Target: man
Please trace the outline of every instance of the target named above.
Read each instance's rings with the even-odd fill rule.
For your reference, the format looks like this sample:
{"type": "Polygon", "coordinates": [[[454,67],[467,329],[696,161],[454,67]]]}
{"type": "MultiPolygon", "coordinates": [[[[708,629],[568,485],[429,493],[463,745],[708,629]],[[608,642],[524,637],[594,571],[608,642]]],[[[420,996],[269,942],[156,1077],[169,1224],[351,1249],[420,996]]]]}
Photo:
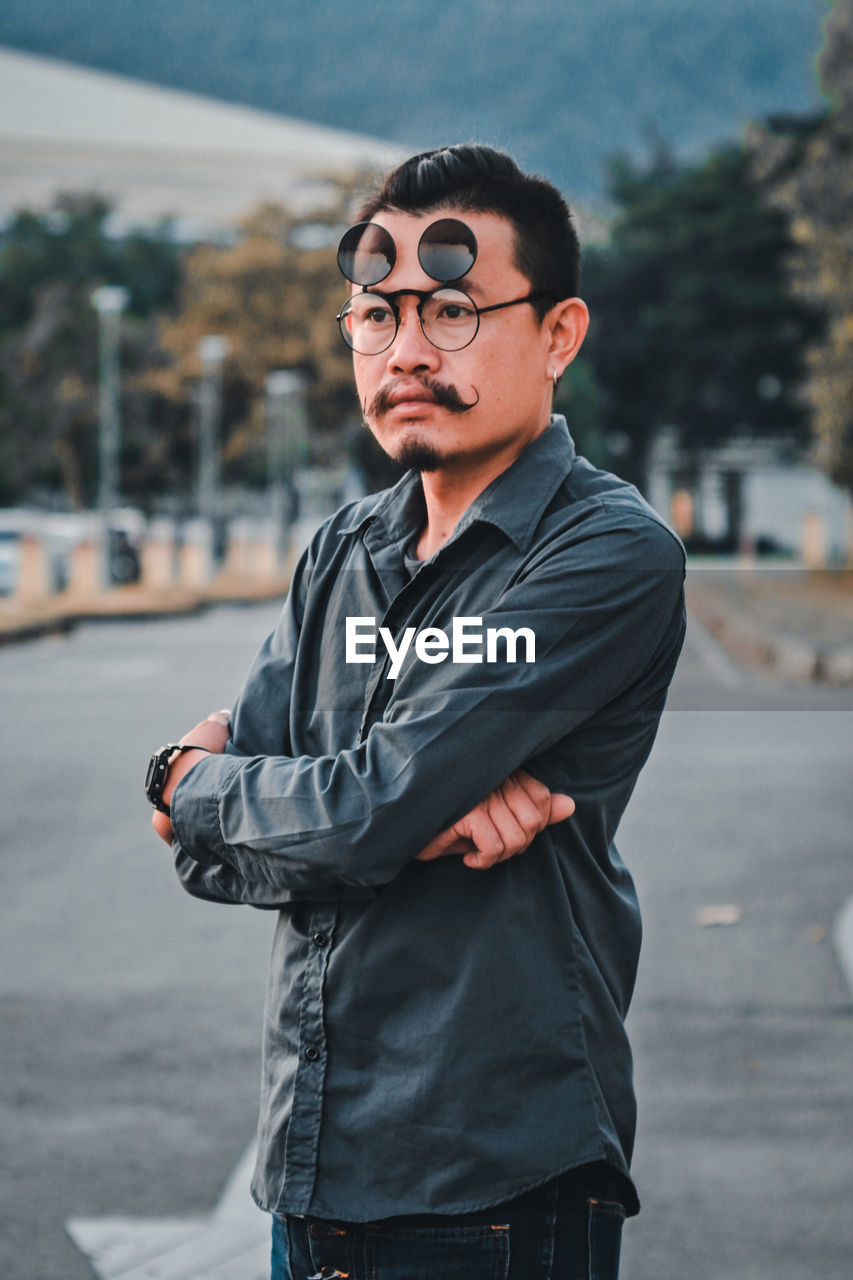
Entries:
{"type": "Polygon", "coordinates": [[[171,807],[153,819],[161,836],[175,840],[178,873],[190,894],[280,909],[268,983],[259,1150],[252,1194],[274,1217],[273,1280],[510,1277],[514,1280],[615,1280],[622,1219],[639,1208],[629,1171],[635,1112],[624,1020],[636,973],[641,925],[633,886],[612,839],[653,740],[683,638],[683,549],[634,489],[576,457],[564,420],[550,416],[554,386],[581,346],[589,317],[578,294],[578,245],[559,193],[490,148],[463,145],[417,156],[392,173],[341,242],[338,261],[352,288],[340,315],[366,423],[388,454],[412,468],[395,488],[345,508],[323,526],[298,567],[279,625],[260,652],[233,713],[212,716],[152,765],[149,795],[171,807]]]}

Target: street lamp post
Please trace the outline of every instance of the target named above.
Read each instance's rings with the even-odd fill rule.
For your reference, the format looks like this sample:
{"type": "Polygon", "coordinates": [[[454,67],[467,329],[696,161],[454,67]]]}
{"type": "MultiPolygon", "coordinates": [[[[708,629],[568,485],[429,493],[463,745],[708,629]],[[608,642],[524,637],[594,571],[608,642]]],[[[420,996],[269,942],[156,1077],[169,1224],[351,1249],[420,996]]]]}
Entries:
{"type": "Polygon", "coordinates": [[[294,516],[294,493],[293,472],[298,449],[305,439],[306,429],[305,397],[308,383],[306,375],[298,370],[275,370],[268,375],[266,381],[267,468],[270,500],[270,513],[279,554],[283,551],[286,528],[294,516]]]}
{"type": "Polygon", "coordinates": [[[98,416],[99,420],[98,453],[98,506],[101,519],[102,561],[102,581],[105,588],[110,585],[109,558],[109,524],[111,511],[118,505],[120,488],[119,467],[120,445],[120,404],[119,337],[120,317],[130,299],[129,291],[122,286],[102,286],[92,292],[91,301],[98,314],[99,346],[98,416]]]}
{"type": "Polygon", "coordinates": [[[229,349],[229,341],[221,335],[206,335],[199,341],[197,349],[202,365],[202,375],[198,393],[199,414],[198,510],[200,516],[213,524],[219,515],[221,475],[222,366],[229,349]]]}

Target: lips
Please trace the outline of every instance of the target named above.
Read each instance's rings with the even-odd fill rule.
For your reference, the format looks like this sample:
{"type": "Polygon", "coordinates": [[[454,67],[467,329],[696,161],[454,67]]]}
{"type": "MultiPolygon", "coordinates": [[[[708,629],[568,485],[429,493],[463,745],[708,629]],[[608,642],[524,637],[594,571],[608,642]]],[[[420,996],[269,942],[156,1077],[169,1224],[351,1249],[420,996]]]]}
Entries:
{"type": "Polygon", "coordinates": [[[437,403],[436,397],[421,386],[405,389],[397,389],[386,394],[385,401],[389,407],[395,407],[402,404],[414,403],[431,404],[437,403]]]}
{"type": "Polygon", "coordinates": [[[391,382],[378,391],[369,405],[364,405],[366,418],[374,417],[402,405],[435,405],[455,414],[467,412],[479,403],[479,394],[474,387],[475,398],[471,403],[463,400],[456,388],[452,385],[431,380],[427,383],[415,380],[411,383],[391,382]]]}

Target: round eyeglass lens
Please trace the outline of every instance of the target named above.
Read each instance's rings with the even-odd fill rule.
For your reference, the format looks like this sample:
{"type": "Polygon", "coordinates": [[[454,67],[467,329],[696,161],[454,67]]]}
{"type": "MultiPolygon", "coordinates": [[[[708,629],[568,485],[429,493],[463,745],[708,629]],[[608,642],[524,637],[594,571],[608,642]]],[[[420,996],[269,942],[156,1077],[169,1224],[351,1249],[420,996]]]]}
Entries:
{"type": "Polygon", "coordinates": [[[466,347],[475,337],[479,327],[479,315],[475,304],[467,294],[457,289],[444,288],[434,291],[425,298],[420,309],[421,323],[424,334],[435,347],[445,351],[454,351],[466,347]]]}
{"type": "Polygon", "coordinates": [[[460,279],[471,269],[477,257],[477,245],[475,235],[466,224],[456,219],[448,218],[432,223],[423,233],[418,244],[418,259],[423,270],[433,279],[446,283],[460,279]]]}
{"type": "Polygon", "coordinates": [[[363,222],[350,227],[340,241],[337,254],[338,267],[347,280],[362,286],[375,285],[388,276],[393,268],[397,256],[393,239],[387,230],[375,223],[363,222]]]}
{"type": "MultiPolygon", "coordinates": [[[[422,297],[418,310],[422,332],[436,348],[447,351],[461,350],[475,338],[479,325],[479,313],[472,299],[460,289],[442,288],[422,297]]],[[[351,296],[344,305],[338,317],[340,331],[347,345],[360,354],[378,354],[390,347],[396,337],[398,326],[398,314],[390,301],[381,295],[365,291],[351,296]]]]}
{"type": "Polygon", "coordinates": [[[377,354],[389,347],[393,341],[397,331],[397,317],[390,303],[380,295],[364,292],[351,296],[344,305],[338,318],[341,333],[345,341],[352,349],[361,354],[377,354]]]}

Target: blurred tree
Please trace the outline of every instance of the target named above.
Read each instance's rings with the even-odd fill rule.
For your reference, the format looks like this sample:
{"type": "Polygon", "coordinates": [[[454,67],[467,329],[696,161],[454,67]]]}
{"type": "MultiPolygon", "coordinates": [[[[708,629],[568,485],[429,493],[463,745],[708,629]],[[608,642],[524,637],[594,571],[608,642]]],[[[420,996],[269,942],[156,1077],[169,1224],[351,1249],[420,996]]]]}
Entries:
{"type": "Polygon", "coordinates": [[[820,119],[779,120],[752,131],[749,138],[755,172],[774,204],[788,217],[794,247],[789,261],[794,291],[825,315],[825,329],[809,350],[805,398],[812,415],[818,461],[835,481],[853,491],[853,0],[836,0],[824,23],[825,43],[817,61],[821,85],[831,111],[820,119]]]}
{"type": "Polygon", "coordinates": [[[602,415],[603,395],[592,360],[583,350],[566,372],[560,382],[554,398],[554,410],[566,416],[577,451],[596,466],[607,467],[611,462],[611,454],[602,430],[602,415]]]}
{"type": "Polygon", "coordinates": [[[202,373],[198,345],[203,335],[218,334],[228,339],[229,349],[224,366],[224,423],[223,460],[226,479],[259,483],[264,479],[266,463],[264,387],[267,374],[276,369],[299,369],[309,377],[308,405],[314,455],[322,460],[341,459],[345,431],[359,415],[352,384],[351,356],[341,339],[334,318],[346,295],[336,263],[335,230],[344,215],[338,210],[327,211],[312,222],[298,221],[282,207],[267,204],[244,220],[239,241],[227,247],[199,246],[184,261],[177,314],[161,323],[160,342],[169,362],[149,371],[137,384],[177,404],[187,404],[202,373]],[[307,227],[320,248],[300,248],[307,227]]]}
{"type": "MultiPolygon", "coordinates": [[[[110,206],[96,195],[63,195],[49,214],[21,212],[0,236],[0,503],[16,502],[35,491],[58,491],[75,507],[93,503],[97,481],[97,318],[89,298],[99,283],[120,284],[130,289],[131,306],[122,320],[122,492],[144,503],[192,489],[197,449],[194,405],[201,369],[197,349],[200,337],[217,332],[229,338],[230,350],[224,371],[225,480],[262,484],[266,477],[264,386],[267,373],[280,368],[299,368],[310,376],[309,411],[315,457],[340,461],[345,437],[360,416],[352,387],[351,356],[340,339],[334,317],[346,296],[333,249],[354,189],[367,175],[338,184],[337,201],[320,215],[296,220],[282,208],[266,206],[248,217],[229,246],[200,245],[189,251],[173,243],[167,223],[150,234],[108,235],[110,206]]],[[[368,464],[377,464],[374,452],[368,447],[368,464]]]]}
{"type": "Polygon", "coordinates": [[[617,208],[609,246],[584,256],[584,292],[592,314],[588,351],[602,395],[604,437],[614,453],[616,469],[642,485],[648,450],[657,428],[673,427],[687,455],[733,435],[775,435],[802,442],[807,428],[806,414],[795,396],[804,342],[816,325],[804,303],[788,296],[783,265],[790,246],[784,216],[764,205],[749,172],[749,157],[739,147],[718,148],[701,164],[682,167],[661,147],[644,168],[620,158],[611,164],[610,191],[617,208]]]}
{"type": "Polygon", "coordinates": [[[149,234],[138,232],[115,237],[108,232],[108,221],[112,211],[110,203],[94,193],[65,193],[58,197],[52,210],[46,214],[24,210],[15,215],[0,237],[0,334],[21,328],[32,318],[40,286],[62,280],[73,286],[89,286],[93,280],[125,285],[131,293],[131,312],[141,316],[172,305],[178,276],[179,246],[172,240],[168,220],[149,234]]]}
{"type": "MultiPolygon", "coordinates": [[[[137,233],[117,240],[106,232],[110,205],[96,195],[63,195],[47,215],[25,211],[16,215],[0,237],[0,502],[17,502],[35,490],[61,491],[74,507],[91,504],[96,492],[97,356],[97,317],[90,300],[93,289],[103,283],[126,285],[130,292],[130,310],[122,325],[122,368],[126,373],[153,361],[156,335],[152,312],[170,304],[177,284],[179,248],[171,240],[167,224],[150,234],[137,233]]],[[[124,424],[124,446],[131,452],[139,446],[134,436],[142,417],[136,411],[124,424]]]]}

